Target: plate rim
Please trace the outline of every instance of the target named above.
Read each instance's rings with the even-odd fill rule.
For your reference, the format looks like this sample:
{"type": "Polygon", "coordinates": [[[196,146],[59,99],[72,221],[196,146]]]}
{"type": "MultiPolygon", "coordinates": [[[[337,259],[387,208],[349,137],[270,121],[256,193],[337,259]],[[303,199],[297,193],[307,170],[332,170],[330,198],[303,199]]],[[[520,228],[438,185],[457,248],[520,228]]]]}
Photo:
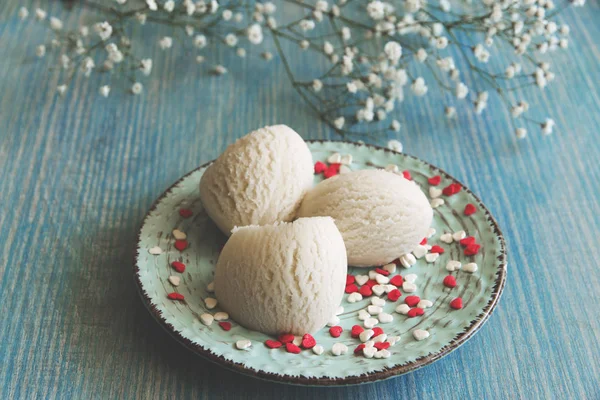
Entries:
{"type": "Polygon", "coordinates": [[[140,269],[137,262],[141,249],[140,245],[142,230],[151,214],[157,207],[159,203],[175,189],[178,184],[197,171],[210,165],[214,160],[205,163],[188,172],[167,188],[152,204],[146,213],[138,229],[136,237],[136,247],[133,257],[133,272],[137,290],[146,308],[163,329],[181,344],[196,354],[218,365],[239,373],[256,378],[273,382],[304,386],[346,386],[377,382],[399,376],[416,370],[433,363],[454,351],[474,335],[487,321],[493,313],[501,297],[506,283],[507,267],[507,259],[506,242],[497,222],[480,198],[461,182],[441,168],[410,154],[395,151],[385,147],[371,144],[344,140],[310,139],[306,143],[341,143],[353,145],[359,147],[366,147],[410,158],[423,163],[432,169],[460,184],[463,190],[470,194],[478,203],[500,244],[500,253],[497,258],[496,277],[492,291],[492,296],[481,313],[476,316],[470,325],[437,352],[420,357],[410,362],[376,371],[340,378],[292,376],[258,370],[215,354],[184,337],[163,317],[144,289],[140,277],[140,269]]]}

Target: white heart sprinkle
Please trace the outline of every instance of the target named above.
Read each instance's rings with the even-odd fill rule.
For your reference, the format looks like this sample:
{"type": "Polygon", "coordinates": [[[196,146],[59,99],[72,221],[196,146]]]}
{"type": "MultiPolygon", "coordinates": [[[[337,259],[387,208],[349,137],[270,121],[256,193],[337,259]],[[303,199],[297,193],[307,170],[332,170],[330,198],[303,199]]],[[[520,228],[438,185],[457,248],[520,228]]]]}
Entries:
{"type": "Polygon", "coordinates": [[[378,324],[379,322],[379,320],[375,318],[367,318],[363,323],[363,325],[367,328],[372,328],[378,324]]]}
{"type": "Polygon", "coordinates": [[[214,282],[212,282],[207,285],[207,291],[211,293],[214,292],[214,282]]]}
{"type": "Polygon", "coordinates": [[[339,356],[347,353],[348,349],[347,346],[342,343],[336,343],[332,346],[332,350],[331,351],[334,356],[339,356]]]}
{"type": "Polygon", "coordinates": [[[173,237],[177,240],[185,240],[187,237],[187,235],[183,232],[177,229],[174,229],[172,232],[173,237]]]}
{"type": "Polygon", "coordinates": [[[339,306],[336,311],[336,316],[344,313],[344,308],[343,306],[339,306]]]}
{"type": "Polygon", "coordinates": [[[162,250],[159,246],[156,246],[149,249],[148,248],[148,252],[152,255],[158,255],[162,254],[163,251],[162,250]]]}
{"type": "Polygon", "coordinates": [[[404,277],[404,281],[411,282],[409,283],[414,283],[416,281],[417,277],[417,275],[415,274],[408,274],[404,277]]]}
{"type": "Polygon", "coordinates": [[[363,309],[358,312],[358,319],[363,321],[371,317],[369,313],[365,310],[363,309]]]}
{"type": "Polygon", "coordinates": [[[374,280],[378,274],[375,270],[372,270],[368,272],[369,279],[373,279],[374,280]]]}
{"type": "Polygon", "coordinates": [[[352,170],[346,165],[341,165],[339,170],[339,174],[346,174],[352,172],[352,170]]]}
{"type": "Polygon", "coordinates": [[[383,299],[379,297],[372,297],[371,299],[371,303],[373,306],[377,306],[382,307],[386,304],[386,301],[383,299]]]}
{"type": "Polygon", "coordinates": [[[339,153],[335,153],[331,155],[330,155],[327,160],[329,164],[337,164],[341,163],[341,154],[339,153]]]}
{"type": "Polygon", "coordinates": [[[435,198],[430,201],[430,204],[432,208],[436,208],[444,204],[445,203],[444,199],[439,198],[435,198]]]}
{"type": "Polygon", "coordinates": [[[404,291],[408,293],[412,293],[416,291],[417,290],[417,286],[413,283],[409,282],[404,282],[402,286],[404,291]]]}
{"type": "Polygon", "coordinates": [[[425,258],[428,263],[432,263],[436,261],[439,257],[439,253],[430,253],[426,255],[425,258]]]}
{"type": "Polygon", "coordinates": [[[374,331],[370,329],[366,329],[368,330],[365,330],[359,334],[359,338],[363,343],[366,342],[373,336],[374,332],[374,331]]]}
{"type": "Polygon", "coordinates": [[[412,252],[413,255],[418,259],[422,258],[423,256],[427,254],[428,250],[426,246],[422,245],[418,245],[412,252]]]}
{"type": "Polygon", "coordinates": [[[450,244],[454,241],[451,233],[446,233],[440,236],[440,240],[445,243],[450,244]]]}
{"type": "Polygon", "coordinates": [[[208,309],[212,309],[216,307],[217,303],[218,303],[216,299],[212,298],[208,297],[210,298],[206,298],[204,301],[207,308],[208,309]]]}
{"type": "Polygon", "coordinates": [[[393,321],[393,316],[390,314],[383,312],[381,312],[378,316],[379,321],[383,324],[385,323],[389,323],[393,321]]]}
{"type": "Polygon", "coordinates": [[[302,344],[302,337],[300,336],[295,336],[293,342],[294,345],[299,346],[302,344]]]}
{"type": "Polygon", "coordinates": [[[219,321],[221,321],[229,319],[229,317],[228,313],[224,312],[218,312],[214,314],[214,320],[219,321]]]}
{"type": "Polygon", "coordinates": [[[375,278],[377,282],[378,283],[382,285],[389,283],[390,279],[386,276],[380,274],[376,274],[376,278],[375,278]]]}
{"type": "Polygon", "coordinates": [[[430,334],[427,330],[417,329],[412,332],[415,339],[419,341],[423,340],[429,337],[430,335],[430,334]]]}
{"type": "Polygon", "coordinates": [[[391,284],[387,284],[389,285],[385,285],[385,293],[388,293],[398,288],[395,287],[397,286],[395,286],[391,284]]]}
{"type": "Polygon", "coordinates": [[[410,311],[410,307],[406,304],[401,304],[397,306],[395,310],[397,313],[405,315],[410,311]]]}
{"type": "Polygon", "coordinates": [[[386,341],[387,337],[388,336],[384,333],[377,336],[372,339],[374,343],[382,343],[386,341]]]}
{"type": "Polygon", "coordinates": [[[465,264],[463,268],[463,271],[470,273],[476,272],[478,268],[478,265],[475,263],[467,263],[469,264],[465,264]]]}
{"type": "Polygon", "coordinates": [[[329,327],[338,325],[340,322],[340,318],[336,316],[333,316],[327,324],[329,327]]]}
{"type": "Polygon", "coordinates": [[[396,264],[394,263],[390,263],[383,266],[383,270],[385,270],[391,273],[394,273],[396,270],[396,264]]]}
{"type": "Polygon", "coordinates": [[[421,299],[417,305],[417,307],[424,309],[432,307],[433,304],[434,303],[429,300],[423,299],[422,300],[421,299]]]}
{"type": "Polygon", "coordinates": [[[462,265],[461,262],[454,260],[449,260],[446,265],[446,270],[452,272],[461,269],[462,265]]]}
{"type": "Polygon", "coordinates": [[[430,227],[428,230],[427,234],[427,238],[431,238],[436,233],[436,229],[430,227]]]}
{"type": "Polygon", "coordinates": [[[385,167],[385,171],[390,172],[398,172],[399,170],[398,166],[394,164],[389,164],[385,167]]]}
{"type": "Polygon", "coordinates": [[[207,326],[210,326],[212,323],[214,319],[213,315],[207,313],[203,313],[205,314],[200,315],[200,319],[203,324],[207,326]]]}
{"type": "Polygon", "coordinates": [[[363,355],[367,358],[373,358],[374,356],[378,350],[376,348],[372,347],[365,347],[363,350],[363,355]]]}
{"type": "Polygon", "coordinates": [[[379,359],[384,358],[388,358],[392,355],[391,354],[387,349],[383,349],[378,351],[374,354],[374,357],[379,359]]]}
{"type": "Polygon", "coordinates": [[[442,190],[438,188],[434,187],[430,187],[429,190],[429,194],[432,199],[434,199],[440,197],[442,194],[442,190]]]}
{"type": "Polygon", "coordinates": [[[353,158],[351,154],[345,154],[347,155],[343,155],[340,160],[341,164],[346,165],[348,165],[352,164],[353,158]]]}
{"type": "Polygon", "coordinates": [[[243,340],[238,340],[236,343],[236,348],[240,350],[243,350],[248,348],[252,345],[251,341],[246,339],[241,339],[243,340]]]}
{"type": "Polygon", "coordinates": [[[403,267],[405,268],[409,268],[413,265],[416,264],[416,259],[411,253],[403,255],[400,258],[400,262],[403,267]]]}
{"type": "Polygon", "coordinates": [[[363,298],[361,294],[357,292],[355,292],[348,295],[347,300],[350,303],[354,303],[358,301],[361,301],[363,298]]]}
{"type": "Polygon", "coordinates": [[[465,238],[466,236],[466,232],[463,230],[459,230],[461,231],[454,232],[452,236],[454,240],[455,241],[459,241],[465,238]]]}
{"type": "Polygon", "coordinates": [[[372,340],[369,340],[364,343],[366,348],[374,347],[374,343],[376,343],[372,340]]]}
{"type": "Polygon", "coordinates": [[[356,283],[357,283],[361,286],[365,284],[369,279],[370,278],[366,275],[356,275],[355,278],[356,283]]]}
{"type": "Polygon", "coordinates": [[[180,282],[180,277],[176,276],[169,276],[168,281],[174,286],[179,286],[180,282]]]}
{"type": "Polygon", "coordinates": [[[315,345],[312,349],[313,353],[317,355],[321,355],[322,354],[324,350],[323,346],[319,345],[315,345]]]}
{"type": "Polygon", "coordinates": [[[389,336],[387,340],[390,344],[390,346],[393,346],[399,341],[401,337],[399,336],[389,336]]]}
{"type": "Polygon", "coordinates": [[[385,286],[381,285],[374,285],[372,288],[373,294],[374,292],[377,296],[381,296],[385,291],[385,286]]]}
{"type": "Polygon", "coordinates": [[[381,307],[373,305],[369,305],[367,308],[367,312],[371,315],[376,315],[380,314],[383,311],[381,307]]]}

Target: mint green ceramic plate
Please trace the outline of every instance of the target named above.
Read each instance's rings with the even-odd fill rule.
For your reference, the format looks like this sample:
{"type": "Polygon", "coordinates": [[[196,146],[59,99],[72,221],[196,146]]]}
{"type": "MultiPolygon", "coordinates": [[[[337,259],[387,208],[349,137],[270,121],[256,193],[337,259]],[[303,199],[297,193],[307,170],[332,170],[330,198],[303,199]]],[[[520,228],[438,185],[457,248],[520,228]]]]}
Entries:
{"type": "MultiPolygon", "coordinates": [[[[506,258],[504,241],[496,223],[481,201],[466,188],[452,197],[443,197],[447,203],[435,209],[433,227],[437,232],[428,243],[441,245],[446,250],[434,264],[427,263],[423,257],[410,269],[398,268],[397,274],[418,274],[416,295],[435,303],[422,317],[411,318],[395,313],[394,308],[404,300],[405,294],[395,303],[388,301],[384,310],[394,316],[394,321],[381,326],[387,334],[401,336],[400,341],[389,349],[393,355],[386,359],[368,359],[352,354],[359,341],[350,337],[350,327],[360,323],[356,313],[370,303],[368,299],[351,304],[344,299],[340,325],[345,329],[339,339],[331,338],[327,327],[315,335],[317,342],[325,347],[325,352],[318,356],[308,349],[299,354],[289,354],[283,348],[269,349],[262,343],[270,337],[259,332],[248,330],[232,321],[232,329],[226,333],[216,322],[208,327],[199,322],[199,316],[207,311],[203,299],[212,295],[206,289],[212,278],[219,251],[226,239],[206,215],[200,202],[198,184],[207,164],[182,177],[158,199],[145,218],[139,234],[138,249],[135,261],[135,278],[143,300],[152,314],[177,340],[196,353],[228,368],[263,379],[302,385],[347,385],[376,381],[406,373],[436,361],[462,344],[478,330],[491,314],[499,299],[506,279],[506,258]],[[439,240],[441,233],[464,230],[483,246],[475,257],[465,257],[459,243],[445,244],[439,240]],[[478,270],[472,274],[462,271],[452,273],[459,282],[456,288],[448,289],[441,282],[448,273],[444,267],[449,259],[478,263],[478,270]],[[187,233],[189,247],[181,252],[175,248],[171,230],[176,228],[187,233]],[[335,342],[346,343],[349,353],[337,357],[332,355],[331,348],[335,342]],[[430,338],[417,342],[411,333],[415,328],[430,331],[430,338]],[[235,348],[235,342],[242,338],[251,339],[253,346],[242,351],[235,348]],[[449,302],[457,296],[463,297],[464,307],[459,310],[450,309],[449,302]],[[174,261],[182,261],[188,266],[184,273],[176,273],[169,264],[174,261]],[[167,293],[177,292],[186,296],[183,302],[168,300],[167,293]],[[463,211],[467,203],[475,204],[477,212],[467,218],[463,211]],[[180,276],[181,282],[177,288],[167,280],[171,275],[180,276]],[[191,210],[194,214],[186,219],[178,211],[183,208],[191,210]],[[158,246],[164,251],[159,255],[150,254],[149,249],[158,246]]],[[[396,163],[401,170],[409,170],[414,180],[428,193],[428,177],[441,174],[442,182],[437,187],[442,188],[455,180],[443,171],[411,156],[375,146],[347,142],[313,141],[309,143],[315,161],[324,161],[334,152],[353,155],[352,169],[377,168],[396,163]]],[[[366,269],[350,268],[351,275],[364,274],[366,269]]]]}

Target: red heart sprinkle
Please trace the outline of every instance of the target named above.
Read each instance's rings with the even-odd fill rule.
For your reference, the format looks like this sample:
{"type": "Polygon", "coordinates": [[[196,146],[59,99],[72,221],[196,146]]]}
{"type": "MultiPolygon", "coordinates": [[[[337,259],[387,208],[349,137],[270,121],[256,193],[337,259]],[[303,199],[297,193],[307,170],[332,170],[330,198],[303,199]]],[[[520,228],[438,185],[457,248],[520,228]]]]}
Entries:
{"type": "Polygon", "coordinates": [[[376,272],[382,275],[387,276],[391,273],[390,272],[386,270],[380,268],[376,268],[375,271],[376,272]]]}
{"type": "Polygon", "coordinates": [[[351,285],[346,285],[345,292],[346,293],[350,294],[358,291],[358,287],[354,284],[349,284],[351,285]]]}
{"type": "Polygon", "coordinates": [[[427,238],[423,238],[421,242],[420,241],[420,245],[426,245],[427,243],[427,238]]]}
{"type": "Polygon", "coordinates": [[[346,278],[346,285],[349,285],[355,283],[355,277],[352,275],[348,274],[346,278]]]}
{"type": "Polygon", "coordinates": [[[440,254],[444,253],[445,250],[440,246],[436,245],[434,245],[430,250],[431,253],[436,253],[440,254]]]}
{"type": "Polygon", "coordinates": [[[403,277],[400,275],[396,275],[390,279],[390,284],[391,284],[397,287],[401,287],[403,284],[403,277]]]}
{"type": "Polygon", "coordinates": [[[367,346],[363,343],[361,343],[354,349],[354,353],[355,355],[359,355],[362,354],[362,350],[367,346]]]}
{"type": "Polygon", "coordinates": [[[463,303],[462,298],[459,297],[454,299],[450,302],[450,307],[454,309],[459,309],[463,308],[463,303]]]}
{"type": "Polygon", "coordinates": [[[359,293],[364,297],[368,297],[372,295],[373,294],[372,289],[371,287],[367,285],[364,285],[360,288],[359,293]]]}
{"type": "Polygon", "coordinates": [[[407,315],[409,318],[413,318],[417,316],[420,316],[424,314],[424,310],[420,308],[416,307],[417,308],[413,308],[408,311],[407,315]]]}
{"type": "Polygon", "coordinates": [[[362,333],[364,330],[364,328],[359,325],[354,325],[351,330],[351,336],[354,338],[358,338],[361,332],[362,333]]]}
{"type": "Polygon", "coordinates": [[[390,343],[388,342],[379,342],[374,344],[374,347],[380,350],[386,349],[390,347],[390,343]]]}
{"type": "Polygon", "coordinates": [[[428,183],[435,186],[439,184],[441,181],[441,177],[440,175],[436,175],[436,176],[431,177],[428,179],[428,183]]]}
{"type": "Polygon", "coordinates": [[[379,327],[375,327],[371,329],[374,331],[372,338],[376,337],[384,333],[383,329],[379,327]]]}
{"type": "Polygon", "coordinates": [[[403,171],[402,173],[405,179],[410,180],[412,180],[412,177],[409,171],[407,170],[403,171]]]}
{"type": "Polygon", "coordinates": [[[340,164],[330,164],[324,172],[324,176],[325,178],[329,178],[334,176],[338,174],[340,169],[340,164]]]}
{"type": "Polygon", "coordinates": [[[378,284],[376,280],[372,279],[368,280],[365,284],[365,286],[367,286],[371,288],[376,285],[378,284]]]}
{"type": "Polygon", "coordinates": [[[288,353],[299,354],[301,351],[300,347],[299,347],[292,343],[286,343],[286,350],[288,353]]]}
{"type": "Polygon", "coordinates": [[[421,300],[419,296],[411,295],[412,296],[407,296],[404,300],[404,301],[409,307],[413,307],[417,305],[420,301],[421,300]]]}
{"type": "Polygon", "coordinates": [[[335,338],[339,337],[343,331],[343,328],[340,326],[334,326],[329,329],[329,331],[330,335],[335,338]]]}
{"type": "Polygon", "coordinates": [[[188,246],[188,244],[187,240],[176,240],[174,245],[177,250],[181,251],[185,250],[188,246]]]}
{"type": "Polygon", "coordinates": [[[175,261],[171,263],[171,265],[177,272],[182,273],[184,272],[186,267],[184,263],[177,261],[175,261]]]}
{"type": "Polygon", "coordinates": [[[398,300],[402,295],[400,291],[398,289],[394,289],[388,293],[388,298],[389,300],[394,302],[398,300]]]}
{"type": "Polygon", "coordinates": [[[270,339],[265,341],[265,345],[270,348],[273,349],[275,349],[280,347],[284,344],[279,341],[273,340],[271,340],[270,339]]]}
{"type": "Polygon", "coordinates": [[[464,213],[467,216],[469,216],[475,213],[477,210],[475,206],[472,204],[470,203],[465,206],[464,213]]]}
{"type": "Polygon", "coordinates": [[[193,212],[191,210],[183,208],[182,207],[179,211],[180,216],[184,218],[188,218],[192,216],[193,214],[193,212]]]}
{"type": "Polygon", "coordinates": [[[470,245],[475,243],[475,238],[471,236],[467,237],[466,237],[460,240],[459,242],[461,246],[466,247],[470,245]]]}
{"type": "Polygon", "coordinates": [[[303,337],[302,342],[302,347],[306,349],[310,349],[314,347],[316,345],[316,341],[313,336],[309,334],[305,334],[303,337]]]}
{"type": "Polygon", "coordinates": [[[317,161],[314,165],[314,173],[316,174],[320,174],[324,172],[327,168],[326,164],[320,161],[317,161]]]}
{"type": "Polygon", "coordinates": [[[176,292],[171,292],[173,293],[169,293],[167,296],[169,299],[174,300],[183,301],[184,299],[184,295],[181,294],[176,292]]]}
{"type": "Polygon", "coordinates": [[[226,321],[221,321],[220,323],[219,321],[219,326],[225,331],[229,331],[231,328],[231,323],[226,321]]]}
{"type": "Polygon", "coordinates": [[[284,344],[291,343],[295,338],[296,337],[292,334],[281,334],[278,338],[279,341],[284,344]]]}
{"type": "Polygon", "coordinates": [[[457,183],[453,183],[449,185],[442,190],[442,193],[447,196],[451,196],[459,192],[462,188],[463,187],[459,184],[457,183]]]}
{"type": "Polygon", "coordinates": [[[457,286],[456,278],[454,276],[450,275],[449,275],[444,278],[443,283],[446,287],[453,288],[457,286]]]}
{"type": "Polygon", "coordinates": [[[464,254],[468,256],[476,255],[478,253],[481,246],[478,244],[474,243],[469,245],[464,249],[464,254]]]}

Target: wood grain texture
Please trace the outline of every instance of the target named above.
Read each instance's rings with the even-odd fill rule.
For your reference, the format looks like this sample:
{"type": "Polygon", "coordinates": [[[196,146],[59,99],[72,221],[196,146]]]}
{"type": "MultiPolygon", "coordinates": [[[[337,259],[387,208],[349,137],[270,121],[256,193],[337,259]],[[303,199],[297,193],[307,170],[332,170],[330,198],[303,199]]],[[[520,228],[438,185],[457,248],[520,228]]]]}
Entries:
{"type": "MultiPolygon", "coordinates": [[[[398,136],[407,151],[450,172],[477,193],[495,215],[507,239],[509,259],[508,283],[496,313],[473,339],[439,362],[410,374],[381,383],[351,388],[304,388],[267,383],[232,373],[193,356],[161,330],[142,305],[133,285],[131,264],[137,227],[154,199],[178,177],[218,155],[228,144],[251,129],[270,123],[287,123],[307,138],[332,138],[330,130],[303,106],[289,85],[280,60],[248,68],[246,60],[225,77],[215,78],[175,50],[163,53],[148,45],[148,55],[157,59],[154,78],[146,83],[146,95],[135,97],[115,91],[107,100],[97,95],[99,80],[78,77],[64,99],[54,94],[61,77],[33,56],[35,45],[45,41],[46,31],[30,20],[22,23],[15,17],[21,1],[9,0],[0,3],[0,256],[0,398],[204,398],[348,398],[499,399],[600,398],[600,256],[597,250],[600,233],[600,146],[598,138],[600,93],[600,6],[592,0],[579,12],[567,11],[563,18],[572,28],[570,50],[552,57],[559,79],[543,92],[530,92],[528,97],[540,119],[550,113],[558,123],[555,134],[547,138],[531,131],[528,140],[518,142],[510,132],[509,115],[494,98],[482,116],[460,112],[458,121],[448,124],[443,118],[444,97],[431,92],[425,99],[407,98],[399,115],[404,127],[398,136]]],[[[86,18],[79,9],[68,13],[55,1],[47,9],[70,24],[86,18]]],[[[465,83],[473,87],[473,76],[463,68],[465,83]]],[[[218,59],[227,60],[230,55],[216,53],[218,59]]]]}

